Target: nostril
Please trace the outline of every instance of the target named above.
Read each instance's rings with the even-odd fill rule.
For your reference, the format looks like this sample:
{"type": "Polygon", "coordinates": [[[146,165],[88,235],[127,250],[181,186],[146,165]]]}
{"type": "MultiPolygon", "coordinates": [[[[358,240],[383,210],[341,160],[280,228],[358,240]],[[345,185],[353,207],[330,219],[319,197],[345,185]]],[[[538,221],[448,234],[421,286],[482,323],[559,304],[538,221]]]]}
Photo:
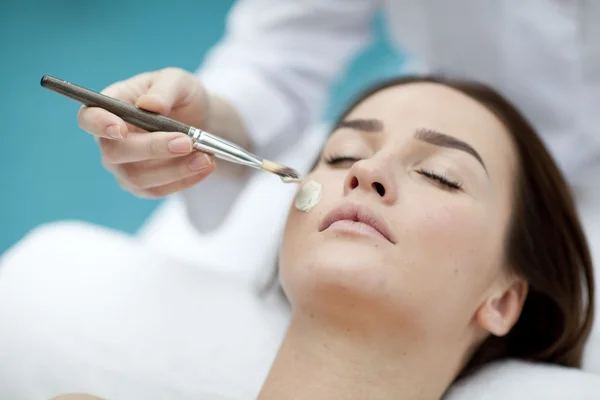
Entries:
{"type": "Polygon", "coordinates": [[[372,186],[378,193],[382,198],[385,194],[385,190],[384,186],[380,183],[378,182],[376,182],[372,184],[372,186]]]}
{"type": "Polygon", "coordinates": [[[359,183],[357,177],[353,177],[350,183],[350,187],[351,189],[355,189],[357,188],[359,183]]]}

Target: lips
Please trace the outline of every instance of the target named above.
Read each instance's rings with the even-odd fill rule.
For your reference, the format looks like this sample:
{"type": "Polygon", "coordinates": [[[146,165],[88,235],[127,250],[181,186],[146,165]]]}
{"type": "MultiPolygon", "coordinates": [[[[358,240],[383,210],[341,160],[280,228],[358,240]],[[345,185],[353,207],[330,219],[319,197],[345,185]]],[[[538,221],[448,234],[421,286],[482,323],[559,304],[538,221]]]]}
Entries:
{"type": "Polygon", "coordinates": [[[319,233],[330,228],[338,227],[343,230],[349,230],[361,234],[369,233],[369,231],[382,236],[393,244],[396,244],[385,221],[379,217],[371,210],[366,207],[354,204],[348,204],[336,208],[326,215],[319,227],[319,233]]]}

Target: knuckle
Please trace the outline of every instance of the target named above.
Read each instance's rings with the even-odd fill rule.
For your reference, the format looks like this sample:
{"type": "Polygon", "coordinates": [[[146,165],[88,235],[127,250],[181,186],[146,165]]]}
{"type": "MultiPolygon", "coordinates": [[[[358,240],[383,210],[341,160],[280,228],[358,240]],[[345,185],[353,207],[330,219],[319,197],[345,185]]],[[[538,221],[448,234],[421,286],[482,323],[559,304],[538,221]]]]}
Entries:
{"type": "Polygon", "coordinates": [[[115,171],[114,170],[115,165],[109,160],[105,157],[101,157],[101,161],[103,168],[104,168],[108,171],[114,174],[115,171]]]}
{"type": "Polygon", "coordinates": [[[157,187],[151,188],[145,191],[145,195],[152,198],[160,198],[165,197],[171,194],[169,188],[166,186],[161,186],[157,187]]]}
{"type": "Polygon", "coordinates": [[[140,169],[137,163],[133,163],[131,164],[123,165],[121,168],[121,173],[122,177],[127,183],[128,187],[132,190],[136,190],[143,189],[143,170],[140,169]]]}
{"type": "Polygon", "coordinates": [[[113,97],[115,97],[119,93],[120,89],[124,84],[124,82],[122,81],[117,81],[104,88],[100,93],[103,94],[113,97]]]}
{"type": "Polygon", "coordinates": [[[110,162],[118,162],[120,154],[119,149],[119,142],[114,140],[103,138],[99,138],[98,144],[102,153],[104,159],[110,162]]]}
{"type": "Polygon", "coordinates": [[[137,197],[147,199],[151,199],[156,198],[150,194],[149,193],[147,190],[135,189],[133,189],[128,191],[137,197]]]}
{"type": "Polygon", "coordinates": [[[188,188],[197,184],[205,179],[207,175],[195,175],[197,176],[192,176],[186,179],[182,182],[181,189],[179,190],[183,190],[188,188]]]}
{"type": "Polygon", "coordinates": [[[133,188],[129,183],[120,176],[115,176],[116,180],[122,189],[133,194],[136,194],[137,189],[133,188]]]}
{"type": "Polygon", "coordinates": [[[149,133],[148,138],[148,139],[146,143],[146,150],[148,155],[152,157],[159,157],[163,152],[163,148],[162,143],[158,138],[154,137],[150,134],[149,133]]]}
{"type": "Polygon", "coordinates": [[[180,68],[176,67],[167,67],[162,69],[162,72],[166,74],[181,75],[185,72],[180,68]]]}
{"type": "Polygon", "coordinates": [[[85,130],[85,117],[87,113],[87,111],[86,113],[87,107],[85,106],[83,106],[79,108],[77,115],[77,119],[78,125],[80,128],[85,130]]]}

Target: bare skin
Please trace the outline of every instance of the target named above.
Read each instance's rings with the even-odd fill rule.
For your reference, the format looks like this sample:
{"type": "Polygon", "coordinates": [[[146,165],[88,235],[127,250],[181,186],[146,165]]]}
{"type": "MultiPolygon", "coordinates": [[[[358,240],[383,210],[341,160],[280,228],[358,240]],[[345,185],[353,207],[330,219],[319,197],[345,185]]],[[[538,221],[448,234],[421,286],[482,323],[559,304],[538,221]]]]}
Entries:
{"type": "Polygon", "coordinates": [[[477,345],[489,335],[505,336],[518,319],[528,290],[527,282],[512,273],[504,260],[504,239],[509,226],[517,155],[509,133],[495,116],[479,103],[454,90],[438,84],[416,83],[385,89],[366,99],[347,116],[345,126],[337,129],[325,145],[322,161],[306,179],[323,184],[322,201],[307,214],[291,206],[280,255],[281,280],[292,307],[292,322],[261,393],[260,400],[289,399],[307,400],[356,399],[440,399],[477,345]],[[358,208],[363,219],[342,219],[328,226],[327,215],[343,207],[358,208]],[[431,131],[441,132],[467,144],[471,151],[450,146],[431,131]]]}

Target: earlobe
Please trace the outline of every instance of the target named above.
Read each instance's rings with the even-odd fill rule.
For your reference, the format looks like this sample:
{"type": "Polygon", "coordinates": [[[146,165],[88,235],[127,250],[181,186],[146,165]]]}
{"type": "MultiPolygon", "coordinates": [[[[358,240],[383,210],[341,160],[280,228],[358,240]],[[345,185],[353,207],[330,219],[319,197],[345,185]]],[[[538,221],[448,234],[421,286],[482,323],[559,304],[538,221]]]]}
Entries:
{"type": "Polygon", "coordinates": [[[517,321],[522,310],[528,291],[528,284],[523,278],[518,278],[513,280],[509,286],[498,289],[493,292],[485,299],[476,312],[475,316],[475,320],[481,328],[493,335],[498,336],[504,336],[509,332],[517,321]]]}

